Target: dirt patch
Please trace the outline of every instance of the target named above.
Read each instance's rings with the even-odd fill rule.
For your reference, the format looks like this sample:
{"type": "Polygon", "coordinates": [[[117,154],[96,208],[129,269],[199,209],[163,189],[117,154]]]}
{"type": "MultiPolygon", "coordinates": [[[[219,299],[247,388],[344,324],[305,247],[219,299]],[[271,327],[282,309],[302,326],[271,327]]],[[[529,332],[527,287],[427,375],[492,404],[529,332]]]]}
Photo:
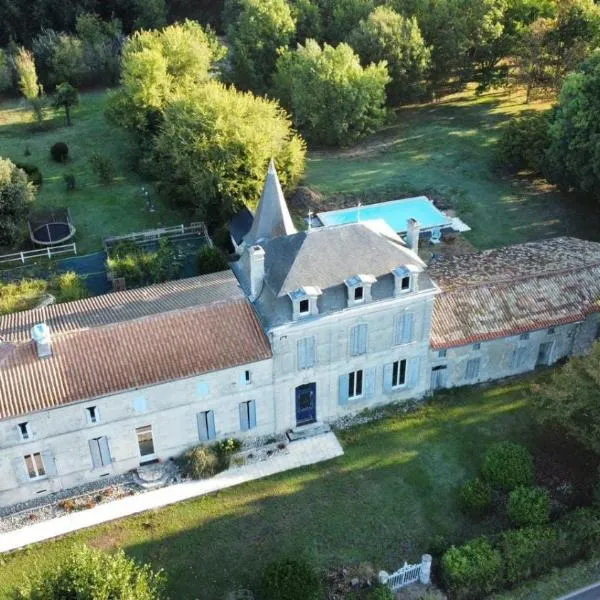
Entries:
{"type": "Polygon", "coordinates": [[[288,198],[288,203],[291,209],[297,211],[302,212],[305,214],[310,210],[317,213],[322,207],[323,198],[321,194],[307,186],[298,186],[292,196],[288,198]]]}
{"type": "Polygon", "coordinates": [[[419,255],[424,262],[428,263],[433,260],[472,253],[476,252],[476,248],[467,240],[461,235],[448,235],[443,237],[441,244],[433,245],[426,241],[421,242],[419,248],[419,255]]]}

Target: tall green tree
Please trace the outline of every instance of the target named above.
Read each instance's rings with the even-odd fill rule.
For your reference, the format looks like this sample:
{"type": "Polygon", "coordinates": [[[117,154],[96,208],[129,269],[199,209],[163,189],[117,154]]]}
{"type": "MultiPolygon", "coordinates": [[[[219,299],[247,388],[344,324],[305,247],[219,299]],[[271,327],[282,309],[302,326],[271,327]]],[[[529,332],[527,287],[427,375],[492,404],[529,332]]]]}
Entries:
{"type": "Polygon", "coordinates": [[[375,7],[376,3],[375,0],[317,0],[321,8],[323,24],[323,40],[332,45],[336,45],[342,42],[347,42],[350,36],[359,24],[361,20],[365,20],[375,7]]]}
{"type": "Polygon", "coordinates": [[[387,7],[382,6],[375,9],[366,20],[361,21],[357,29],[350,38],[350,44],[359,54],[364,65],[386,60],[391,80],[387,87],[387,98],[389,104],[396,104],[400,101],[417,98],[422,94],[425,80],[430,64],[431,52],[425,43],[415,17],[406,18],[387,7]]]}
{"type": "Polygon", "coordinates": [[[0,93],[4,92],[12,87],[12,75],[10,66],[7,54],[3,49],[0,49],[0,93]]]}
{"type": "Polygon", "coordinates": [[[292,189],[304,170],[305,149],[303,141],[293,130],[289,119],[276,102],[237,91],[213,80],[173,100],[165,110],[164,121],[155,140],[153,152],[146,163],[158,180],[158,187],[162,195],[172,202],[190,208],[211,225],[221,225],[243,201],[252,207],[258,200],[270,158],[274,158],[282,184],[285,188],[292,189]]]}
{"type": "Polygon", "coordinates": [[[73,87],[70,83],[64,82],[57,86],[54,97],[54,105],[64,110],[65,114],[65,119],[68,126],[72,126],[71,115],[71,108],[75,106],[79,103],[79,95],[77,89],[73,87]]]}
{"type": "Polygon", "coordinates": [[[600,201],[600,118],[600,51],[597,51],[591,58],[584,62],[579,70],[568,75],[565,80],[559,96],[559,101],[550,128],[550,144],[547,154],[549,165],[548,174],[552,182],[566,188],[576,188],[600,201]]]}
{"type": "Polygon", "coordinates": [[[157,29],[163,27],[167,24],[167,6],[165,0],[134,0],[134,4],[137,15],[134,24],[134,29],[157,29]]]}
{"type": "Polygon", "coordinates": [[[228,39],[231,45],[231,76],[233,81],[240,89],[253,91],[260,94],[265,93],[270,87],[277,57],[278,49],[287,47],[295,36],[295,21],[287,0],[236,0],[238,9],[237,15],[228,28],[228,39]]]}
{"type": "Polygon", "coordinates": [[[383,123],[385,115],[385,89],[390,80],[385,61],[362,68],[359,58],[348,44],[342,43],[335,48],[326,44],[322,47],[315,41],[309,39],[295,50],[285,51],[278,59],[274,91],[293,116],[295,126],[314,144],[338,146],[350,144],[362,136],[374,130],[383,123]]]}
{"type": "Polygon", "coordinates": [[[135,33],[127,42],[123,51],[121,81],[121,87],[109,97],[106,116],[113,122],[123,126],[135,133],[140,141],[149,135],[155,134],[161,121],[163,109],[177,92],[193,91],[199,84],[211,78],[215,65],[225,54],[223,46],[218,43],[214,34],[191,20],[156,31],[143,31],[135,33]]]}
{"type": "Polygon", "coordinates": [[[570,359],[566,365],[555,372],[548,383],[535,386],[532,398],[536,416],[541,422],[558,424],[572,436],[593,451],[600,453],[600,404],[597,400],[600,396],[600,343],[595,343],[589,355],[570,359]]]}
{"type": "Polygon", "coordinates": [[[152,571],[149,565],[140,566],[121,551],[111,554],[81,545],[68,554],[67,558],[28,583],[16,593],[15,600],[56,600],[60,599],[95,600],[158,600],[165,599],[164,590],[164,575],[160,572],[156,573],[152,571]]]}
{"type": "Polygon", "coordinates": [[[14,58],[14,62],[19,82],[19,88],[22,94],[31,106],[35,118],[38,123],[42,123],[44,116],[43,112],[44,106],[43,88],[38,81],[36,68],[32,53],[24,48],[20,48],[14,58]]]}
{"type": "Polygon", "coordinates": [[[17,244],[21,239],[25,226],[25,220],[34,199],[34,187],[28,180],[25,172],[18,168],[8,159],[0,158],[0,246],[11,247],[17,244]]]}

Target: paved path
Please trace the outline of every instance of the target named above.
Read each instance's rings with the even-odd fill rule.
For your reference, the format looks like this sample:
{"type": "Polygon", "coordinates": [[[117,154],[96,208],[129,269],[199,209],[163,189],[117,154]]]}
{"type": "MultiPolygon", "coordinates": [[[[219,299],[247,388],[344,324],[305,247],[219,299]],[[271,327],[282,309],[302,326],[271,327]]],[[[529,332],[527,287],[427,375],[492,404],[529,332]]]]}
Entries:
{"type": "Polygon", "coordinates": [[[275,456],[265,461],[227,470],[210,479],[177,484],[117,500],[85,510],[42,522],[0,535],[0,552],[10,551],[35,543],[67,534],[78,530],[196,497],[289,470],[331,459],[343,455],[343,450],[334,434],[331,433],[289,443],[287,453],[275,456]]]}
{"type": "Polygon", "coordinates": [[[600,597],[600,581],[585,588],[578,590],[560,598],[559,600],[598,600],[600,597]]]}

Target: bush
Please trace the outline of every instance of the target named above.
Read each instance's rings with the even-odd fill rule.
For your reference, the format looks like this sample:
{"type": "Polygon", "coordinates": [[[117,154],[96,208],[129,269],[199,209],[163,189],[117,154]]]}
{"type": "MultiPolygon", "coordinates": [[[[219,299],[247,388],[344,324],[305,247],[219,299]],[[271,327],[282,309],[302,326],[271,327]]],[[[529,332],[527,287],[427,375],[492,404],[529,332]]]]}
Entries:
{"type": "Polygon", "coordinates": [[[508,441],[494,443],[489,447],[484,457],[482,469],[485,477],[491,485],[509,491],[521,485],[529,485],[533,480],[533,461],[530,453],[524,446],[508,441]]]}
{"type": "Polygon", "coordinates": [[[39,168],[35,165],[28,163],[15,163],[16,167],[22,170],[26,173],[28,181],[39,188],[42,185],[43,179],[42,173],[39,168]]]}
{"type": "Polygon", "coordinates": [[[550,514],[550,501],[546,489],[521,486],[510,492],[507,507],[508,516],[513,523],[518,526],[531,525],[537,525],[545,523],[549,520],[550,514]]]}
{"type": "Polygon", "coordinates": [[[50,152],[53,160],[60,163],[63,163],[67,161],[69,152],[67,144],[63,142],[58,142],[51,146],[50,152]]]}
{"type": "Polygon", "coordinates": [[[218,442],[213,446],[216,452],[219,460],[219,470],[224,470],[228,469],[231,463],[231,456],[241,449],[241,442],[237,439],[233,438],[229,438],[218,442]]]}
{"type": "Polygon", "coordinates": [[[58,302],[67,302],[81,299],[87,297],[88,291],[83,279],[76,272],[67,272],[58,276],[53,284],[53,290],[58,302]]]}
{"type": "Polygon", "coordinates": [[[90,162],[92,170],[97,177],[100,183],[107,185],[113,181],[115,174],[114,164],[110,158],[102,155],[100,153],[94,152],[90,158],[90,162]]]}
{"type": "Polygon", "coordinates": [[[207,274],[222,271],[228,269],[228,263],[222,252],[217,247],[204,246],[197,252],[197,263],[198,275],[207,274]]]}
{"type": "Polygon", "coordinates": [[[367,596],[367,600],[395,600],[395,594],[386,586],[379,585],[372,590],[367,596]]]}
{"type": "Polygon", "coordinates": [[[492,500],[492,490],[490,484],[477,477],[465,483],[460,489],[459,494],[462,508],[465,512],[476,516],[483,514],[490,505],[492,500]]]}
{"type": "Polygon", "coordinates": [[[0,282],[0,315],[8,314],[19,311],[31,309],[37,305],[46,292],[48,285],[46,281],[41,279],[24,279],[18,282],[4,283],[0,282]]]}
{"type": "Polygon", "coordinates": [[[511,120],[504,129],[497,146],[495,160],[502,166],[506,166],[516,169],[526,168],[541,174],[545,169],[545,157],[546,151],[550,144],[549,126],[550,122],[550,113],[546,112],[511,120]]]}
{"type": "Polygon", "coordinates": [[[309,564],[299,559],[284,559],[271,563],[266,567],[262,577],[261,600],[321,600],[321,587],[319,577],[309,564]]]}
{"type": "Polygon", "coordinates": [[[600,512],[592,508],[580,508],[567,515],[558,521],[555,526],[560,538],[561,546],[561,554],[564,564],[571,562],[583,557],[588,557],[600,547],[600,512]]]}
{"type": "Polygon", "coordinates": [[[502,560],[500,552],[492,547],[491,543],[484,537],[473,540],[459,547],[453,546],[442,556],[442,575],[447,587],[458,600],[463,600],[485,596],[496,589],[502,578],[502,560]]]}
{"type": "Polygon", "coordinates": [[[213,476],[220,471],[220,460],[217,452],[214,447],[200,445],[193,448],[187,452],[180,458],[179,463],[181,469],[184,476],[190,477],[195,480],[208,478],[213,476]]]}
{"type": "Polygon", "coordinates": [[[520,582],[538,575],[549,570],[556,563],[556,559],[560,554],[558,547],[558,536],[556,530],[547,526],[535,526],[506,532],[502,534],[501,544],[504,566],[504,577],[506,581],[512,584],[520,582]]]}
{"type": "Polygon", "coordinates": [[[74,191],[76,188],[76,181],[75,177],[72,173],[68,173],[63,176],[63,179],[65,183],[66,189],[68,191],[74,191]]]}

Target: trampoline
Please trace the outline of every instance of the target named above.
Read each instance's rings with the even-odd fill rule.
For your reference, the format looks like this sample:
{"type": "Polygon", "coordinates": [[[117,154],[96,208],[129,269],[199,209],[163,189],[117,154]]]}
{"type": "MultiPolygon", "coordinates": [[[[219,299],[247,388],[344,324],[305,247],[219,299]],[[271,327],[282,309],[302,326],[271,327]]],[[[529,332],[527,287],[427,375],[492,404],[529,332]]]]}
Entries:
{"type": "Polygon", "coordinates": [[[34,212],[29,216],[29,228],[31,240],[36,244],[43,246],[49,246],[66,242],[73,237],[76,231],[71,221],[70,214],[68,208],[61,208],[34,212]]]}

